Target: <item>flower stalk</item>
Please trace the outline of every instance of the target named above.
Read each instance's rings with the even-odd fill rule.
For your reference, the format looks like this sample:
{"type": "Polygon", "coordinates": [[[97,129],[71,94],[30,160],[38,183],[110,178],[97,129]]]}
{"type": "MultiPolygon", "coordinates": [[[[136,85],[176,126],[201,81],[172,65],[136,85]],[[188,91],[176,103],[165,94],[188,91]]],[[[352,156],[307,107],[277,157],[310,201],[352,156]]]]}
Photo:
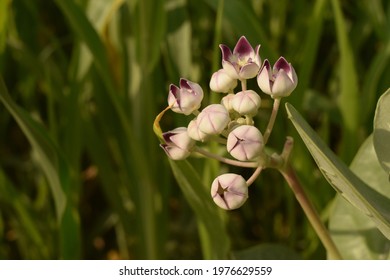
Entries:
{"type": "Polygon", "coordinates": [[[341,260],[342,257],[338,249],[332,239],[327,229],[321,220],[320,216],[307,196],[297,176],[295,171],[292,166],[288,164],[285,168],[279,170],[293,192],[296,198],[299,203],[312,226],[325,248],[328,253],[330,258],[336,260],[341,260]]]}
{"type": "Polygon", "coordinates": [[[266,145],[273,129],[274,124],[277,116],[280,105],[280,103],[281,99],[279,98],[275,99],[274,99],[272,112],[266,129],[264,135],[264,145],[266,145]]]}

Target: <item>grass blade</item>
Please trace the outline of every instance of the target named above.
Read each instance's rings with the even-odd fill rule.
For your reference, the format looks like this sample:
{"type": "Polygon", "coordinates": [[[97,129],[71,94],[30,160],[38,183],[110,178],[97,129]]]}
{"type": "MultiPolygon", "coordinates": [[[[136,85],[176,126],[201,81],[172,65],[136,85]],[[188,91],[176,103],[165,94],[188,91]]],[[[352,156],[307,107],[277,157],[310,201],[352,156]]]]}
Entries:
{"type": "Polygon", "coordinates": [[[338,104],[343,120],[343,132],[345,137],[343,140],[343,158],[348,161],[352,159],[354,154],[357,150],[358,144],[356,140],[356,135],[360,122],[360,110],[358,82],[353,53],[354,54],[348,39],[347,31],[341,9],[339,0],[332,0],[331,2],[335,19],[337,37],[339,50],[340,50],[340,77],[339,81],[340,85],[340,91],[338,99],[338,104]]]}
{"type": "Polygon", "coordinates": [[[48,132],[37,122],[30,117],[29,114],[15,104],[8,93],[2,78],[0,78],[0,99],[10,113],[14,118],[28,139],[31,145],[36,152],[38,157],[40,166],[48,181],[54,200],[56,212],[57,220],[60,229],[61,251],[61,257],[65,259],[79,258],[80,239],[79,238],[79,224],[77,212],[73,210],[72,202],[69,198],[70,179],[69,168],[64,158],[49,136],[48,132]]]}
{"type": "Polygon", "coordinates": [[[188,161],[174,161],[170,160],[170,164],[176,179],[186,199],[195,213],[200,223],[204,226],[205,232],[208,236],[208,242],[207,246],[203,246],[204,252],[204,257],[207,259],[227,259],[230,246],[230,242],[225,229],[224,224],[219,214],[219,208],[213,203],[210,195],[207,191],[197,173],[188,161]]]}
{"type": "Polygon", "coordinates": [[[0,76],[0,100],[15,119],[37,153],[40,161],[41,167],[49,182],[53,196],[56,209],[57,217],[58,221],[60,221],[65,210],[66,205],[65,186],[63,186],[59,175],[61,161],[63,160],[60,156],[54,144],[48,136],[44,128],[30,117],[26,112],[15,104],[8,93],[6,87],[2,78],[0,76]]]}

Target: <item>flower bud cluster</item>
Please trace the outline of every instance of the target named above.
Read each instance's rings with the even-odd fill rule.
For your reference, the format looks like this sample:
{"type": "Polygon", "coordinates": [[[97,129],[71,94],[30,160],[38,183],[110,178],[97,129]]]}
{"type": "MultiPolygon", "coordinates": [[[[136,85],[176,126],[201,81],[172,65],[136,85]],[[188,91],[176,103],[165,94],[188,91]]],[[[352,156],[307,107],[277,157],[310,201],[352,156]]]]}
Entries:
{"type": "MultiPolygon", "coordinates": [[[[176,113],[195,116],[189,122],[187,127],[182,127],[166,132],[162,135],[164,143],[160,145],[172,160],[184,160],[193,153],[199,153],[234,165],[241,166],[245,163],[260,168],[265,155],[264,148],[269,135],[265,136],[255,125],[253,117],[257,115],[261,105],[261,97],[256,91],[246,88],[248,79],[256,78],[257,84],[263,93],[270,95],[272,99],[277,100],[290,95],[297,85],[297,76],[293,67],[281,56],[272,67],[267,58],[263,63],[259,55],[260,45],[253,48],[244,36],[241,36],[232,52],[226,45],[220,45],[222,56],[222,67],[212,75],[209,85],[212,91],[225,94],[221,99],[220,103],[207,105],[200,111],[201,105],[204,94],[202,88],[196,83],[182,78],[177,86],[172,84],[169,88],[168,101],[169,108],[176,113]],[[225,155],[214,155],[199,146],[214,139],[225,145],[225,155]],[[241,82],[241,90],[235,90],[241,82]]],[[[211,197],[217,205],[224,209],[231,210],[242,206],[248,197],[248,186],[254,179],[246,181],[241,175],[230,173],[219,175],[211,184],[211,197]]],[[[273,120],[271,125],[266,134],[272,130],[273,120]]]]}

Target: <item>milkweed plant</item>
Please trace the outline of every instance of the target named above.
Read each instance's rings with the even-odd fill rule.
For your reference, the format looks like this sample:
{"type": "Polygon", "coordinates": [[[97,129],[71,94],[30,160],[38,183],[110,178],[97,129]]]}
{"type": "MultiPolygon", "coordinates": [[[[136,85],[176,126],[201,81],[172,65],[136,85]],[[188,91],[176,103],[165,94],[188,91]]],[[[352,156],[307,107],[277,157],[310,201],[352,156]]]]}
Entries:
{"type": "MultiPolygon", "coordinates": [[[[331,235],[330,230],[326,227],[304,191],[289,158],[294,144],[293,138],[286,135],[285,143],[279,154],[268,148],[269,141],[282,100],[292,94],[298,83],[298,76],[292,64],[282,56],[273,64],[267,59],[262,60],[260,53],[260,45],[253,47],[243,35],[232,50],[224,44],[220,45],[222,60],[221,68],[211,75],[209,86],[212,91],[221,94],[219,102],[206,105],[202,103],[205,94],[201,86],[193,81],[181,77],[178,85],[173,84],[169,86],[167,101],[168,105],[155,119],[154,130],[160,141],[160,145],[170,160],[181,161],[191,156],[204,157],[214,159],[226,165],[252,169],[252,175],[246,178],[241,174],[230,172],[220,174],[210,184],[210,199],[219,207],[225,210],[233,210],[243,206],[250,196],[250,188],[264,169],[271,168],[278,170],[284,178],[294,193],[304,212],[327,251],[329,258],[334,259],[348,258],[348,252],[344,252],[342,247],[344,235],[331,235]],[[187,116],[193,116],[186,127],[178,127],[163,132],[159,123],[167,110],[187,116]],[[257,116],[262,109],[262,99],[268,96],[274,102],[267,124],[262,126],[266,129],[261,132],[257,116]],[[248,89],[248,81],[253,79],[258,87],[248,89]],[[222,149],[210,149],[210,143],[223,147],[222,149]]],[[[390,235],[390,199],[375,187],[376,182],[369,182],[364,178],[360,178],[329,149],[291,104],[286,103],[286,109],[289,118],[309,150],[324,176],[344,201],[351,205],[375,226],[378,235],[388,247],[390,235]]],[[[389,190],[388,178],[390,167],[390,151],[387,147],[390,136],[390,92],[386,91],[378,102],[374,123],[374,133],[366,140],[365,145],[370,145],[375,153],[376,165],[368,168],[379,168],[381,175],[387,178],[385,182],[389,190]]],[[[356,164],[364,165],[364,159],[357,159],[356,164]]],[[[356,156],[365,152],[363,146],[356,156]]]]}

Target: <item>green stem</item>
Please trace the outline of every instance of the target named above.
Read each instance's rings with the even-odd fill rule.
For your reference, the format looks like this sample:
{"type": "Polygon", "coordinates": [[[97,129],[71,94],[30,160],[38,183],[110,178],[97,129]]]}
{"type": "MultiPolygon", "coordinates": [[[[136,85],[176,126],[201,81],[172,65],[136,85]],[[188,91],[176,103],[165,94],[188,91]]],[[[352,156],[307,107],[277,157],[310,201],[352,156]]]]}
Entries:
{"type": "Polygon", "coordinates": [[[263,137],[264,144],[265,146],[267,142],[272,131],[276,118],[279,109],[280,103],[281,98],[277,98],[275,99],[274,100],[273,107],[269,122],[268,123],[266,130],[263,137]]]}
{"type": "Polygon", "coordinates": [[[330,236],[328,231],[325,226],[321,220],[319,215],[313,205],[308,198],[304,191],[303,187],[299,181],[294,169],[291,165],[288,165],[284,168],[279,170],[287,182],[291,189],[294,193],[298,201],[306,215],[308,219],[324,246],[332,259],[342,259],[342,257],[336,246],[330,236]]]}
{"type": "Polygon", "coordinates": [[[212,158],[224,163],[231,165],[248,168],[254,168],[258,167],[258,163],[256,162],[244,162],[227,158],[212,153],[208,151],[198,147],[195,147],[194,153],[195,152],[196,152],[209,158],[212,158]]]}
{"type": "Polygon", "coordinates": [[[263,166],[259,166],[259,168],[258,166],[252,175],[247,181],[247,183],[246,181],[248,187],[253,183],[260,174],[263,169],[263,166]]]}

